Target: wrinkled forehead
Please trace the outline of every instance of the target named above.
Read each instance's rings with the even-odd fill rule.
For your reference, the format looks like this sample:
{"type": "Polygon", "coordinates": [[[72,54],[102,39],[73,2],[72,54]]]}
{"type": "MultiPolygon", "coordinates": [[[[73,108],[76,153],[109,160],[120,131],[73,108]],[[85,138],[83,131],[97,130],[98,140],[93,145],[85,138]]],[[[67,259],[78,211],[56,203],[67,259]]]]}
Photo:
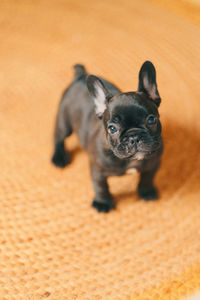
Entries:
{"type": "Polygon", "coordinates": [[[158,115],[158,111],[156,105],[149,99],[144,95],[141,93],[133,92],[129,92],[131,93],[127,93],[114,96],[110,104],[109,103],[109,108],[110,114],[112,118],[117,120],[117,118],[122,119],[126,118],[126,120],[129,119],[141,119],[145,118],[150,114],[158,115]]]}

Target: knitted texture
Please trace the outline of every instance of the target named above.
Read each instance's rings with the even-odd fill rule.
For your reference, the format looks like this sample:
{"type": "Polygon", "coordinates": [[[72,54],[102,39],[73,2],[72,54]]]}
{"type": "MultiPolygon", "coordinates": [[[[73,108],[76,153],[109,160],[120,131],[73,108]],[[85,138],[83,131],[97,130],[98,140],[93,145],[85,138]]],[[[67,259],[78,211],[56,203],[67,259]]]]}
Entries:
{"type": "Polygon", "coordinates": [[[171,10],[157,5],[156,1],[106,0],[97,1],[45,0],[0,0],[0,156],[1,160],[0,183],[0,300],[25,300],[49,299],[58,300],[150,300],[181,299],[200,288],[200,154],[200,94],[199,89],[200,29],[197,21],[171,10]],[[50,161],[53,151],[53,129],[58,105],[62,92],[73,77],[72,64],[84,63],[89,72],[103,76],[117,84],[124,91],[136,90],[139,67],[148,59],[156,65],[159,92],[163,99],[160,109],[165,147],[162,165],[155,180],[160,192],[160,201],[147,203],[137,198],[136,190],[138,175],[127,175],[108,179],[118,209],[107,214],[99,214],[90,206],[93,196],[93,192],[89,171],[87,154],[80,149],[76,136],[72,135],[65,144],[72,156],[72,163],[63,170],[54,167],[50,161]]]}

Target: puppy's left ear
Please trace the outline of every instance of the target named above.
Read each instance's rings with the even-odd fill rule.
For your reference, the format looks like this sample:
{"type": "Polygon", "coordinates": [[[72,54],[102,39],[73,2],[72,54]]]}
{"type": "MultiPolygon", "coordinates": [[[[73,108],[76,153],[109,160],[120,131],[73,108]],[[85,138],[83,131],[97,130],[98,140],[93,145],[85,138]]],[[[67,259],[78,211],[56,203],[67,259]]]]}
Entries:
{"type": "Polygon", "coordinates": [[[142,66],[139,73],[139,81],[138,90],[139,92],[143,92],[156,103],[157,106],[159,106],[161,101],[161,99],[157,89],[156,76],[156,71],[154,66],[150,61],[146,61],[142,66]]]}
{"type": "Polygon", "coordinates": [[[106,110],[107,104],[109,100],[112,96],[107,89],[101,80],[97,77],[93,75],[89,75],[86,81],[89,92],[92,97],[93,97],[95,106],[95,110],[98,117],[99,118],[101,119],[105,110],[106,110]]]}

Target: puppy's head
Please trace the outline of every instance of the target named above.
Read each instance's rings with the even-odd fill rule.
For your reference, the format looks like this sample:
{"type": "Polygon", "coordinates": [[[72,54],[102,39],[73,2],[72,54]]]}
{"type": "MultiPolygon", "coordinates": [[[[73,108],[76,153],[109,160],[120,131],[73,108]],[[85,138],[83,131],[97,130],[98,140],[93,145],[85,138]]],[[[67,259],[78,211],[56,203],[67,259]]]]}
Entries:
{"type": "Polygon", "coordinates": [[[117,157],[122,159],[127,158],[140,159],[147,159],[155,155],[162,148],[161,130],[161,126],[159,118],[158,108],[161,101],[157,88],[155,68],[151,62],[147,61],[142,65],[139,74],[139,80],[138,91],[134,92],[121,93],[113,95],[108,87],[97,77],[93,75],[88,76],[87,81],[88,89],[94,100],[96,113],[99,118],[103,121],[108,142],[113,152],[117,157]]]}

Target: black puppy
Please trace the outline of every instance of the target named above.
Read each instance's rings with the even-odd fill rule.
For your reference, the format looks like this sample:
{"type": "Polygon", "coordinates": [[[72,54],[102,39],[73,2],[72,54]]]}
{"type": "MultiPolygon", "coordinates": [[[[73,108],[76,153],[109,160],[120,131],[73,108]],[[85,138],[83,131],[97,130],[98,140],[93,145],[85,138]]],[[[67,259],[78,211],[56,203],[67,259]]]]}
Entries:
{"type": "Polygon", "coordinates": [[[54,140],[55,146],[55,152],[52,159],[53,163],[59,167],[65,167],[70,161],[68,154],[64,147],[64,139],[69,136],[73,131],[77,133],[82,147],[87,151],[90,157],[90,162],[91,174],[95,195],[92,205],[100,212],[107,212],[115,207],[109,190],[107,180],[108,176],[117,175],[122,175],[132,170],[136,170],[141,173],[138,188],[139,197],[145,200],[155,200],[158,196],[157,191],[153,183],[154,176],[160,164],[160,159],[163,148],[161,133],[161,126],[159,118],[158,107],[161,101],[157,88],[155,68],[151,62],[147,61],[142,65],[139,75],[139,83],[137,92],[131,92],[123,93],[115,86],[106,80],[92,75],[88,75],[83,65],[75,65],[75,76],[73,81],[63,95],[59,108],[57,116],[54,140]]]}

